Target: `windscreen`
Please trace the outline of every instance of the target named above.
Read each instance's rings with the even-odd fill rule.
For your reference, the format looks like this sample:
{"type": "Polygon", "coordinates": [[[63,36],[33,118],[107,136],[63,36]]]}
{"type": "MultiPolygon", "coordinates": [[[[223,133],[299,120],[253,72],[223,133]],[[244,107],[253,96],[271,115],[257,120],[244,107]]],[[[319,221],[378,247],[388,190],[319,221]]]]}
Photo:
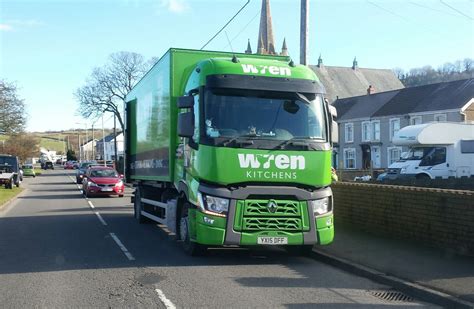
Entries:
{"type": "Polygon", "coordinates": [[[280,141],[285,141],[293,139],[308,139],[326,141],[326,132],[324,106],[322,97],[318,95],[305,96],[295,93],[257,93],[249,95],[225,94],[217,93],[207,90],[205,96],[203,122],[204,120],[203,135],[209,138],[230,137],[251,137],[257,139],[270,139],[280,141]]]}
{"type": "Polygon", "coordinates": [[[102,170],[95,170],[91,171],[91,177],[118,177],[118,173],[114,170],[111,170],[106,169],[102,170]]]}

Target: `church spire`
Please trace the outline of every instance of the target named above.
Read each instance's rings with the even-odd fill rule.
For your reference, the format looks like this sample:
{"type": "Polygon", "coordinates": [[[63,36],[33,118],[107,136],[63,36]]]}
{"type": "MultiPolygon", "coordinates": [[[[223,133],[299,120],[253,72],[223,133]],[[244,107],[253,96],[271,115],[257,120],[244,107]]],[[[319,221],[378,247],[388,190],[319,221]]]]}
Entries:
{"type": "Polygon", "coordinates": [[[248,42],[247,49],[245,51],[246,54],[252,54],[252,50],[251,48],[250,41],[248,38],[248,42]]]}
{"type": "Polygon", "coordinates": [[[281,52],[280,55],[284,56],[288,56],[288,49],[286,43],[286,38],[284,38],[284,39],[281,52]]]}
{"type": "Polygon", "coordinates": [[[261,53],[265,54],[269,54],[276,55],[275,49],[275,45],[273,33],[271,12],[270,11],[270,7],[269,0],[262,0],[262,5],[260,23],[258,43],[257,53],[261,53]]]}

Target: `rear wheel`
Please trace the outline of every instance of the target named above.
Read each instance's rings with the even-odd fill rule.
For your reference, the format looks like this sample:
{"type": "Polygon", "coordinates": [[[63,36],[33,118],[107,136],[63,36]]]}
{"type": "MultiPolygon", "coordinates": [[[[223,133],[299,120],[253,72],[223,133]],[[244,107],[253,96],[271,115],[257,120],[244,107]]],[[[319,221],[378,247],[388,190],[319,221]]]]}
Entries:
{"type": "Polygon", "coordinates": [[[182,242],[183,249],[188,255],[193,256],[199,256],[205,254],[207,251],[207,247],[198,243],[191,241],[190,237],[189,214],[190,204],[186,202],[183,206],[180,212],[179,221],[178,227],[179,237],[182,242]]]}
{"type": "Polygon", "coordinates": [[[431,179],[427,174],[418,174],[416,177],[416,179],[420,180],[424,180],[425,181],[431,179]]]}
{"type": "Polygon", "coordinates": [[[143,224],[143,223],[150,222],[149,221],[146,217],[141,214],[141,212],[143,208],[143,204],[141,201],[141,192],[140,188],[137,188],[135,191],[134,206],[134,216],[138,223],[143,224]]]}

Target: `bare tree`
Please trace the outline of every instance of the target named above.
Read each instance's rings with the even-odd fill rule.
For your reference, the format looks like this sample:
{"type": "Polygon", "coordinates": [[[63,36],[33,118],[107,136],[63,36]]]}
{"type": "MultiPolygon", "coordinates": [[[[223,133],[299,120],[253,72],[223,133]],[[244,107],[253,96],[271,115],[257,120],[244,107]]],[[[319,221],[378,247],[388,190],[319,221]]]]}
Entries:
{"type": "Polygon", "coordinates": [[[5,142],[3,146],[3,152],[17,156],[18,156],[21,162],[25,162],[26,158],[31,158],[37,156],[39,149],[39,140],[36,136],[29,134],[21,133],[19,134],[14,134],[9,137],[5,142]]]}
{"type": "Polygon", "coordinates": [[[90,77],[82,87],[75,92],[75,96],[79,103],[79,114],[85,118],[94,118],[99,116],[104,112],[111,112],[116,116],[122,130],[124,130],[124,123],[121,113],[126,96],[134,86],[150,67],[151,63],[145,61],[142,55],[135,53],[122,51],[111,54],[108,63],[102,67],[95,68],[90,77]]]}
{"type": "Polygon", "coordinates": [[[17,93],[17,89],[16,85],[7,82],[3,80],[0,80],[0,133],[7,134],[13,134],[23,132],[25,128],[26,122],[26,118],[25,105],[23,100],[19,99],[17,93]]]}

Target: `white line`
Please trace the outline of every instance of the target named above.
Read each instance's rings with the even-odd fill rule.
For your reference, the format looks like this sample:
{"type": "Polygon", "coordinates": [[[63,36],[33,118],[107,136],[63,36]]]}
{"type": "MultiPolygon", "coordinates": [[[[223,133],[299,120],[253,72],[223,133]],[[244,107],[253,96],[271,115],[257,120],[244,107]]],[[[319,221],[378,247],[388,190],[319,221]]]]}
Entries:
{"type": "Polygon", "coordinates": [[[135,260],[135,258],[133,256],[127,249],[119,239],[114,233],[109,233],[110,235],[114,240],[119,247],[123,252],[125,255],[130,261],[135,260]]]}
{"type": "Polygon", "coordinates": [[[94,212],[98,218],[104,226],[107,226],[107,224],[100,214],[99,212],[94,212]]]}
{"type": "Polygon", "coordinates": [[[158,293],[158,295],[161,301],[165,306],[168,309],[176,309],[176,307],[165,295],[161,290],[157,288],[157,289],[154,290],[158,293]]]}
{"type": "Polygon", "coordinates": [[[91,201],[88,201],[88,205],[89,203],[90,208],[94,209],[95,208],[91,201]]]}

